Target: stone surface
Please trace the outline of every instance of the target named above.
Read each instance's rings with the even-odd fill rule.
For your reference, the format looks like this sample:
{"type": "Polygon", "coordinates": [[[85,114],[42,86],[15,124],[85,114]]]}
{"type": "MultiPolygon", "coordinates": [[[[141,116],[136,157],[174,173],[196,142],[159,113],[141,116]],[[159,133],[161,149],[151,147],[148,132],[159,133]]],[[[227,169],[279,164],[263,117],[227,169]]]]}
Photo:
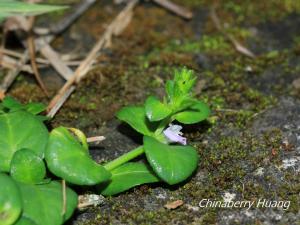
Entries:
{"type": "MultiPolygon", "coordinates": [[[[150,94],[162,97],[164,92],[164,82],[172,77],[175,68],[187,67],[195,70],[199,82],[196,97],[208,103],[213,112],[208,121],[191,126],[184,126],[183,132],[189,143],[196,148],[201,159],[197,170],[190,179],[178,185],[171,186],[161,183],[138,186],[116,196],[106,198],[103,204],[76,213],[67,224],[77,225],[122,224],[153,224],[157,225],[174,224],[225,224],[283,224],[299,225],[300,217],[300,92],[292,84],[300,75],[300,8],[299,1],[282,0],[266,1],[219,1],[216,11],[225,30],[258,56],[252,60],[237,52],[232,44],[223,33],[218,30],[210,19],[211,0],[190,0],[184,1],[172,0],[193,10],[195,17],[190,21],[183,20],[149,1],[144,1],[135,9],[132,21],[120,36],[113,38],[111,48],[104,51],[98,59],[95,69],[83,80],[78,84],[75,92],[50,124],[53,128],[57,126],[75,127],[81,129],[89,136],[104,135],[107,139],[97,144],[93,143],[90,149],[92,157],[99,163],[107,162],[142,144],[142,137],[113,117],[123,105],[141,105],[150,94]],[[224,202],[249,201],[254,202],[252,207],[227,208],[217,207],[201,207],[200,202],[205,199],[224,202]],[[281,207],[257,207],[257,202],[264,201],[291,201],[287,211],[281,207]],[[173,210],[167,209],[163,205],[179,200],[183,201],[183,205],[173,210]]],[[[67,52],[73,48],[76,54],[85,56],[96,40],[102,35],[104,30],[123,5],[113,6],[111,1],[98,1],[73,27],[54,43],[55,48],[61,52],[67,52]]],[[[41,101],[46,103],[50,100],[40,94],[40,90],[33,79],[27,77],[15,83],[8,93],[23,101],[41,101]]],[[[49,84],[51,90],[61,86],[61,80],[55,80],[51,72],[43,77],[49,84]]],[[[98,193],[94,187],[73,187],[80,194],[98,193]]]]}

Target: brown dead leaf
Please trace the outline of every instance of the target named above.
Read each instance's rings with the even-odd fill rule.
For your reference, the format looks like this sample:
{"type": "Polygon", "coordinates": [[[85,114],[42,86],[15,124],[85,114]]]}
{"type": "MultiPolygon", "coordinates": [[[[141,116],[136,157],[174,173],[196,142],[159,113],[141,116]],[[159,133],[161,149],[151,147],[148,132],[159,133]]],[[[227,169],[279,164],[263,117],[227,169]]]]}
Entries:
{"type": "Polygon", "coordinates": [[[277,150],[278,149],[272,148],[271,152],[272,156],[276,156],[278,153],[277,154],[277,150]]]}
{"type": "Polygon", "coordinates": [[[167,205],[164,205],[165,208],[170,209],[175,209],[183,205],[185,203],[181,200],[177,200],[172,202],[165,204],[167,205]]]}

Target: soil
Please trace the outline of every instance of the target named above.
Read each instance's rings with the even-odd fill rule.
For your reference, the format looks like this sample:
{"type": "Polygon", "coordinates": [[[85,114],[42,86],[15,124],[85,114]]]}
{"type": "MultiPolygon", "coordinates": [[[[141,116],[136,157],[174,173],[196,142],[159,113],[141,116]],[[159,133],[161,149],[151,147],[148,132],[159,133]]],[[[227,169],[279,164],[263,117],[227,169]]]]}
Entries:
{"type": "MultiPolygon", "coordinates": [[[[91,146],[91,154],[97,162],[102,163],[115,158],[141,144],[141,138],[129,127],[117,121],[114,115],[123,105],[142,104],[149,94],[162,96],[164,92],[164,82],[172,77],[174,69],[184,67],[193,69],[198,77],[197,97],[208,103],[213,112],[210,118],[205,122],[185,128],[184,132],[190,144],[196,147],[201,158],[197,171],[187,182],[172,187],[162,184],[139,186],[119,195],[106,198],[103,204],[75,214],[69,223],[78,225],[101,224],[299,224],[300,218],[300,91],[291,84],[300,74],[300,1],[286,0],[258,1],[248,0],[215,1],[217,14],[227,33],[232,35],[241,43],[255,53],[256,58],[249,58],[236,51],[233,45],[214,25],[209,15],[212,1],[208,0],[190,0],[176,2],[186,6],[194,12],[194,19],[184,20],[150,2],[143,2],[135,8],[133,18],[130,24],[120,36],[114,38],[111,48],[105,50],[98,60],[96,66],[78,86],[75,92],[48,126],[55,127],[61,125],[78,128],[85,132],[87,136],[104,135],[107,140],[91,146]],[[199,202],[203,199],[211,199],[220,200],[229,198],[239,201],[247,200],[257,202],[261,199],[276,201],[290,201],[289,209],[260,207],[227,209],[223,208],[199,208],[199,202]],[[173,210],[164,208],[164,204],[181,199],[185,204],[173,210]]],[[[59,52],[66,53],[70,51],[83,57],[100,36],[107,25],[124,5],[116,6],[109,1],[99,1],[63,35],[55,41],[54,46],[59,52]]],[[[9,94],[24,102],[31,101],[40,101],[46,103],[50,100],[44,97],[32,77],[24,73],[10,89],[9,94]]],[[[53,95],[62,82],[54,71],[46,70],[41,72],[45,82],[53,95]]],[[[50,20],[56,20],[61,14],[46,17],[50,20]]]]}

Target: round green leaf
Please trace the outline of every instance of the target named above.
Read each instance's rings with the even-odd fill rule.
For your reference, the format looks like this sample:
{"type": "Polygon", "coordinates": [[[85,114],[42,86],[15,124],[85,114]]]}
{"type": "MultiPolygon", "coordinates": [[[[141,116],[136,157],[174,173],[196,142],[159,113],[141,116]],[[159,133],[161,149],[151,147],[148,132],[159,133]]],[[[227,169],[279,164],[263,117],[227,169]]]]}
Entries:
{"type": "Polygon", "coordinates": [[[114,195],[127,190],[135,186],[140,185],[145,183],[149,183],[158,182],[159,180],[153,173],[151,169],[149,167],[142,163],[135,163],[131,162],[133,163],[127,163],[111,171],[112,175],[111,179],[108,185],[103,188],[100,193],[106,196],[110,195],[114,195]]]}
{"type": "Polygon", "coordinates": [[[33,184],[42,182],[46,174],[46,170],[45,165],[42,159],[38,156],[32,150],[28,149],[21,149],[16,152],[13,157],[11,161],[11,165],[10,172],[11,176],[16,180],[20,182],[29,183],[33,184]]]}
{"type": "Polygon", "coordinates": [[[206,104],[200,101],[197,101],[197,103],[191,106],[186,110],[182,112],[177,113],[174,117],[176,120],[182,123],[187,124],[191,124],[200,122],[206,119],[210,114],[210,110],[206,104]]]}
{"type": "Polygon", "coordinates": [[[35,222],[30,219],[23,216],[20,218],[19,219],[14,225],[37,225],[35,222]]]}
{"type": "Polygon", "coordinates": [[[79,142],[75,137],[71,135],[67,129],[63,127],[59,127],[51,131],[48,143],[45,156],[48,167],[51,172],[57,176],[62,178],[71,183],[79,185],[93,185],[102,182],[107,181],[111,176],[110,172],[92,160],[88,152],[79,142]]]}
{"type": "Polygon", "coordinates": [[[22,110],[16,112],[1,114],[0,117],[0,171],[9,172],[11,160],[15,152],[20,149],[25,148],[32,149],[39,157],[43,158],[45,149],[48,139],[48,131],[44,124],[39,120],[32,114],[22,110]]]}
{"type": "Polygon", "coordinates": [[[22,183],[18,183],[22,195],[23,203],[23,212],[22,216],[27,218],[33,221],[37,224],[50,225],[61,225],[65,221],[70,218],[74,210],[77,206],[77,194],[68,187],[66,189],[66,211],[63,216],[63,189],[61,184],[55,181],[49,182],[51,183],[40,185],[35,185],[22,183]]]}
{"type": "Polygon", "coordinates": [[[21,212],[22,208],[22,203],[20,191],[16,183],[7,175],[3,173],[0,173],[0,224],[3,225],[10,225],[14,223],[18,218],[21,212]]]}
{"type": "Polygon", "coordinates": [[[144,147],[147,159],[153,169],[158,176],[167,183],[171,185],[181,182],[188,178],[193,172],[197,168],[198,160],[198,156],[196,151],[193,147],[189,146],[175,146],[164,144],[149,136],[144,136],[144,147]]]}
{"type": "Polygon", "coordinates": [[[149,120],[152,121],[158,121],[163,119],[170,115],[172,112],[172,110],[166,105],[160,102],[159,99],[153,96],[149,96],[151,97],[148,97],[145,103],[145,108],[146,114],[149,120]]]}
{"type": "Polygon", "coordinates": [[[153,124],[150,123],[147,118],[146,115],[144,107],[138,106],[126,106],[128,107],[124,107],[117,113],[117,117],[118,119],[127,123],[133,128],[137,131],[145,135],[150,135],[152,134],[154,129],[153,124]]]}

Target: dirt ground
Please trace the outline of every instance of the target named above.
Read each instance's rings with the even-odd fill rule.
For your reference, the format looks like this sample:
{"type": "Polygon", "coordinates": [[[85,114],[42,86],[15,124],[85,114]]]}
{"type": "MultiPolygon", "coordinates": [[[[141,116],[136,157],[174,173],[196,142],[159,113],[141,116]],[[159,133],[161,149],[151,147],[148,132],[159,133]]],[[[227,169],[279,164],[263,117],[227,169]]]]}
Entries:
{"type": "MultiPolygon", "coordinates": [[[[98,59],[96,66],[78,86],[76,91],[50,123],[49,127],[55,127],[60,125],[79,128],[89,136],[104,135],[106,140],[91,147],[91,154],[97,162],[102,163],[111,160],[137,146],[141,141],[141,137],[136,135],[133,130],[116,120],[114,115],[123,106],[131,104],[141,104],[149,94],[163,95],[165,80],[172,78],[174,69],[186,66],[194,70],[198,78],[196,90],[198,98],[208,103],[213,113],[207,121],[196,125],[185,127],[184,132],[191,144],[196,147],[201,158],[198,169],[191,179],[177,186],[169,186],[161,184],[139,186],[124,193],[106,199],[103,204],[75,214],[69,223],[78,225],[91,224],[259,224],[299,224],[300,216],[300,87],[292,83],[300,77],[300,2],[291,0],[242,0],[214,1],[217,14],[224,28],[224,33],[217,29],[210,16],[213,0],[191,0],[177,2],[192,10],[194,14],[193,20],[184,20],[148,1],[144,1],[135,8],[132,22],[119,37],[114,38],[111,48],[105,50],[98,59]],[[263,199],[275,201],[290,201],[289,209],[260,207],[228,209],[220,208],[201,208],[198,203],[203,199],[212,199],[221,200],[225,198],[256,201],[263,199]],[[256,58],[250,58],[236,51],[231,41],[227,37],[228,33],[255,54],[256,58]],[[174,210],[165,209],[164,204],[181,199],[185,204],[174,210]]],[[[54,42],[57,51],[85,56],[102,33],[107,25],[123,7],[114,5],[109,1],[99,1],[74,24],[70,29],[54,42]]],[[[30,75],[23,74],[11,87],[9,94],[24,102],[31,101],[48,102],[30,75]]],[[[45,82],[53,95],[63,81],[52,70],[44,69],[41,73],[45,82]]],[[[61,15],[54,15],[46,17],[52,21],[61,15]]],[[[84,193],[94,191],[80,189],[79,192],[84,193]]],[[[69,5],[79,1],[74,1],[66,1],[69,5]]]]}

